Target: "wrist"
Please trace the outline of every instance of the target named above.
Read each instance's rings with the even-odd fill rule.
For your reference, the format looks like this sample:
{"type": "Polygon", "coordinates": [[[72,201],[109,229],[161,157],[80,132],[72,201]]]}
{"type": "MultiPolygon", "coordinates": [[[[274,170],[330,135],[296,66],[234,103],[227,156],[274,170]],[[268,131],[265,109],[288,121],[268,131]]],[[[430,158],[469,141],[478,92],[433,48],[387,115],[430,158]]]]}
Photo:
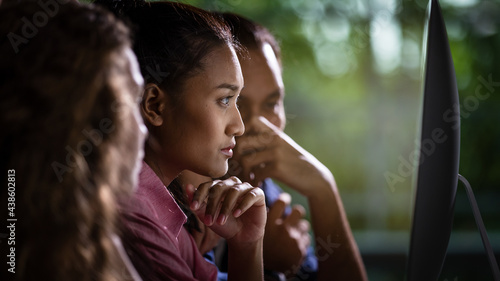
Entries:
{"type": "Polygon", "coordinates": [[[263,246],[262,239],[252,242],[238,243],[235,241],[228,241],[228,258],[229,262],[228,269],[228,274],[229,280],[263,280],[263,259],[262,254],[263,246]]]}
{"type": "Polygon", "coordinates": [[[228,247],[228,249],[232,249],[243,250],[241,251],[256,249],[260,247],[261,251],[262,250],[263,244],[263,236],[253,241],[245,241],[243,242],[234,238],[228,239],[226,240],[228,247]]]}

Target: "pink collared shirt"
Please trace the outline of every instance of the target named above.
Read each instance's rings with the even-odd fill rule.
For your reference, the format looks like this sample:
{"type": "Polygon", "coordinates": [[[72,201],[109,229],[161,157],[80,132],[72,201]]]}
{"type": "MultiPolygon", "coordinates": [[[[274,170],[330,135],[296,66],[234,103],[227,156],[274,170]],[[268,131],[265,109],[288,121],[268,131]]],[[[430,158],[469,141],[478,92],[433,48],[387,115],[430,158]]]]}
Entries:
{"type": "Polygon", "coordinates": [[[192,237],[183,226],[186,221],[186,217],[165,186],[151,168],[144,161],[139,177],[139,186],[133,197],[121,201],[120,209],[122,228],[122,240],[131,261],[143,279],[152,281],[177,280],[181,281],[198,280],[217,280],[217,270],[215,266],[204,259],[200,253],[192,237]]]}

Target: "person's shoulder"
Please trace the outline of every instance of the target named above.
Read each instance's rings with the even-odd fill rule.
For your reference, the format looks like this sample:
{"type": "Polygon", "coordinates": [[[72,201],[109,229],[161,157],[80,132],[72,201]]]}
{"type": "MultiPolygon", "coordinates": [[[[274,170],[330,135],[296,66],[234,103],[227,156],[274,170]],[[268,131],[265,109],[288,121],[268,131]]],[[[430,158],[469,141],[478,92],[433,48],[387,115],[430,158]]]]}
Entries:
{"type": "Polygon", "coordinates": [[[139,216],[150,217],[150,216],[154,217],[154,209],[151,203],[146,196],[142,195],[144,194],[135,193],[126,197],[122,197],[118,199],[118,210],[121,216],[139,216]]]}
{"type": "Polygon", "coordinates": [[[198,280],[215,280],[217,275],[217,268],[213,265],[203,259],[196,246],[185,229],[183,227],[178,235],[177,235],[167,228],[156,223],[155,221],[148,218],[136,218],[136,221],[128,221],[123,233],[123,242],[132,262],[144,280],[187,280],[191,281],[198,280]]]}
{"type": "Polygon", "coordinates": [[[178,240],[175,234],[159,222],[155,216],[153,208],[150,203],[139,196],[135,195],[127,199],[120,201],[119,223],[120,227],[122,241],[134,265],[144,278],[145,271],[154,276],[162,275],[165,270],[171,273],[174,268],[169,263],[165,263],[164,260],[176,261],[176,263],[181,263],[182,259],[179,250],[178,240]]]}

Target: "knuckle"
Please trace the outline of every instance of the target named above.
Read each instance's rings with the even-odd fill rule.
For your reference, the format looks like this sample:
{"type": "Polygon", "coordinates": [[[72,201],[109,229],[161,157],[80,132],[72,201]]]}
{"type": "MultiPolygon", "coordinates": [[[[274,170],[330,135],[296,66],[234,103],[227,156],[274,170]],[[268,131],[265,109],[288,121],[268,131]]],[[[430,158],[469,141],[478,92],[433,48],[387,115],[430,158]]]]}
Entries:
{"type": "Polygon", "coordinates": [[[228,192],[229,193],[233,193],[231,194],[238,193],[241,191],[241,190],[239,186],[237,185],[233,185],[229,187],[228,192]]]}
{"type": "Polygon", "coordinates": [[[253,190],[252,191],[257,195],[255,196],[261,197],[265,197],[264,192],[261,188],[257,187],[253,187],[253,190]]]}
{"type": "Polygon", "coordinates": [[[217,197],[222,191],[221,186],[216,185],[209,189],[208,194],[209,197],[212,198],[217,197]]]}
{"type": "Polygon", "coordinates": [[[241,183],[241,181],[238,177],[234,176],[232,176],[228,179],[236,183],[241,183]]]}
{"type": "Polygon", "coordinates": [[[257,194],[253,191],[255,190],[250,190],[252,191],[249,191],[248,195],[255,198],[257,197],[257,194]]]}
{"type": "Polygon", "coordinates": [[[250,183],[246,182],[242,183],[239,185],[243,188],[241,189],[252,189],[254,188],[250,183]]]}
{"type": "Polygon", "coordinates": [[[249,191],[249,195],[255,198],[263,197],[264,195],[263,191],[259,188],[253,188],[249,191]]]}

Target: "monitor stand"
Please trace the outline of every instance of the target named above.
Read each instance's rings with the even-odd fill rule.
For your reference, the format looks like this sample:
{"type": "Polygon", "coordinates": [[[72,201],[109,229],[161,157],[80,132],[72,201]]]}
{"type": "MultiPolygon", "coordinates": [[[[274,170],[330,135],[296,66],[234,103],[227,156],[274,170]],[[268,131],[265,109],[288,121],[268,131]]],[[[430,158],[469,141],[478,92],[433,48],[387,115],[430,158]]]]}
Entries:
{"type": "Polygon", "coordinates": [[[481,215],[471,186],[467,180],[463,176],[459,174],[458,178],[463,184],[465,188],[474,217],[478,230],[479,230],[484,247],[487,254],[490,265],[493,275],[495,281],[500,281],[500,273],[496,259],[488,237],[481,215]]]}

